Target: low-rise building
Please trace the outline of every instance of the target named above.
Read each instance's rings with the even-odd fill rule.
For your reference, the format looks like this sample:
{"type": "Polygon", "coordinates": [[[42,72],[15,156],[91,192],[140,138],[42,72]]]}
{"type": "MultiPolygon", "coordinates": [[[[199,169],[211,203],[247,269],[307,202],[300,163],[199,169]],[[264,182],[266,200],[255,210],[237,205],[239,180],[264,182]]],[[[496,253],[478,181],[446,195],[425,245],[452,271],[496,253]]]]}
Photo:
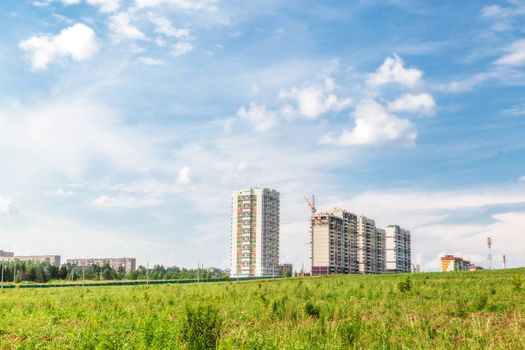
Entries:
{"type": "Polygon", "coordinates": [[[460,257],[457,257],[453,255],[446,255],[443,257],[441,257],[441,271],[443,272],[458,271],[469,271],[471,267],[471,263],[469,261],[465,260],[460,257]]]}
{"type": "Polygon", "coordinates": [[[291,264],[280,264],[279,267],[279,275],[285,277],[292,277],[293,275],[293,265],[291,264]]]}
{"type": "Polygon", "coordinates": [[[17,261],[30,262],[44,263],[48,263],[55,266],[60,266],[61,261],[61,257],[58,255],[45,255],[23,256],[17,256],[14,255],[10,256],[0,256],[0,261],[7,262],[17,261]]]}
{"type": "Polygon", "coordinates": [[[127,273],[135,272],[136,268],[136,258],[127,258],[96,258],[74,259],[68,259],[66,263],[74,267],[89,267],[93,265],[101,266],[101,267],[107,264],[115,271],[123,271],[127,273]]]}
{"type": "Polygon", "coordinates": [[[1,250],[0,251],[0,257],[13,257],[14,255],[14,253],[13,252],[9,252],[1,250]]]}

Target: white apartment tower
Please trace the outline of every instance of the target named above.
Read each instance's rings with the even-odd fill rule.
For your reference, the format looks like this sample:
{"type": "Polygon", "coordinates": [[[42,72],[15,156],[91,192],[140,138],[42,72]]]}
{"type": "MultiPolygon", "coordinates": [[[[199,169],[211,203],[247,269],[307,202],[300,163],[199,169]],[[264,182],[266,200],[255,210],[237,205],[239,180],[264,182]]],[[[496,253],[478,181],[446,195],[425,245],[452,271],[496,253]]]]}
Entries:
{"type": "Polygon", "coordinates": [[[246,189],[233,192],[231,210],[231,249],[230,264],[232,277],[244,277],[277,276],[279,272],[279,237],[280,215],[280,201],[278,191],[265,188],[263,189],[246,189]]]}
{"type": "Polygon", "coordinates": [[[389,225],[385,230],[386,235],[385,238],[385,264],[386,272],[391,273],[396,273],[411,272],[411,238],[410,231],[402,228],[397,225],[389,225]]]}
{"type": "Polygon", "coordinates": [[[312,241],[312,266],[311,272],[313,276],[333,274],[348,274],[357,272],[356,227],[357,216],[345,210],[335,208],[327,212],[317,212],[311,217],[312,241]]]}

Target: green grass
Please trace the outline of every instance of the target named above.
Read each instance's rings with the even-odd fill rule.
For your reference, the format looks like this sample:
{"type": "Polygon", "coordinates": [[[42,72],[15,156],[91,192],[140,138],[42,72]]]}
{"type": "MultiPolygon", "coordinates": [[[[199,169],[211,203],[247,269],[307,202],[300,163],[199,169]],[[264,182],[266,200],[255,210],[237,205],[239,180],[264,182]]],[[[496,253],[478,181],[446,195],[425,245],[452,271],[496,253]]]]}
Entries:
{"type": "Polygon", "coordinates": [[[335,276],[315,278],[200,284],[122,287],[88,287],[26,290],[16,289],[0,291],[0,349],[200,349],[217,347],[221,349],[457,349],[525,349],[525,290],[518,281],[525,280],[525,269],[508,270],[455,273],[433,273],[406,275],[335,276]]]}

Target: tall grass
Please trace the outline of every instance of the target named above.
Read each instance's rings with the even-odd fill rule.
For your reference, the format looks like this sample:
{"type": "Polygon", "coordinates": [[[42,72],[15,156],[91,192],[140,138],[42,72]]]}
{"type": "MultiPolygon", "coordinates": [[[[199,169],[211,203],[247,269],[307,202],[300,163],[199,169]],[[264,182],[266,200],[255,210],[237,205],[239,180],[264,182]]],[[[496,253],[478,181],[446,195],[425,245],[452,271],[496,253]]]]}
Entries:
{"type": "Polygon", "coordinates": [[[525,269],[510,270],[398,275],[337,276],[245,282],[230,282],[207,284],[84,288],[33,290],[13,289],[0,291],[0,349],[280,349],[523,349],[525,342],[525,294],[521,282],[525,277],[525,269]]]}

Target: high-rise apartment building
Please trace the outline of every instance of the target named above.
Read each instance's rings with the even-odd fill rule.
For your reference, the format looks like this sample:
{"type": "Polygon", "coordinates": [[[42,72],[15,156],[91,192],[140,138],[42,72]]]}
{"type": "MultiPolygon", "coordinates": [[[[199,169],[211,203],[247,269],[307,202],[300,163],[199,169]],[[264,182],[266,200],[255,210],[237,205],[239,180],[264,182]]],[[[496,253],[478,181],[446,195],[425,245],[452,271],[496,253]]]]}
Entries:
{"type": "Polygon", "coordinates": [[[363,216],[357,216],[357,250],[358,272],[364,274],[377,273],[377,234],[378,236],[374,220],[363,216]]]}
{"type": "Polygon", "coordinates": [[[385,230],[380,228],[376,228],[376,269],[375,273],[385,273],[385,261],[386,255],[385,251],[386,237],[386,232],[385,230]]]}
{"type": "Polygon", "coordinates": [[[386,257],[385,264],[386,272],[393,273],[405,273],[411,272],[411,267],[412,263],[411,258],[411,236],[410,231],[402,228],[397,225],[389,225],[385,230],[386,234],[385,241],[385,247],[386,257]]]}
{"type": "Polygon", "coordinates": [[[399,247],[399,268],[389,272],[410,272],[411,265],[410,254],[410,231],[401,229],[397,226],[390,226],[386,229],[377,228],[374,220],[363,216],[359,216],[345,210],[335,208],[329,211],[312,213],[311,222],[311,264],[311,274],[314,276],[332,274],[352,274],[356,273],[367,274],[386,273],[388,260],[387,249],[389,245],[387,239],[390,231],[398,227],[397,247],[399,247]]]}
{"type": "Polygon", "coordinates": [[[279,237],[280,215],[280,201],[278,191],[265,188],[263,189],[246,189],[233,192],[231,211],[231,254],[230,258],[231,276],[237,277],[279,276],[279,237]]]}
{"type": "Polygon", "coordinates": [[[313,276],[332,274],[345,274],[357,272],[357,253],[356,246],[357,230],[356,226],[357,222],[357,216],[345,210],[335,208],[327,212],[318,212],[313,215],[311,219],[312,241],[312,268],[311,272],[313,276]]]}

